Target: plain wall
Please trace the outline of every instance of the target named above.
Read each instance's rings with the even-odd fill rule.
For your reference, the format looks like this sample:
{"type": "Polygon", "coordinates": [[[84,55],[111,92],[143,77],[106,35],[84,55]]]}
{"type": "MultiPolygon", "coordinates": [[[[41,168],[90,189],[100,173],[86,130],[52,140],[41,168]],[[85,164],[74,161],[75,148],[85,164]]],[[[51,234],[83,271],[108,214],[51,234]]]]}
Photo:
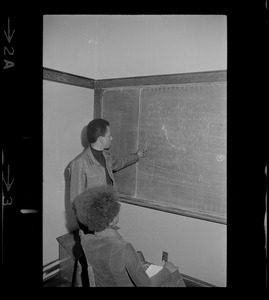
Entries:
{"type": "Polygon", "coordinates": [[[58,243],[55,239],[77,227],[72,215],[68,203],[68,194],[66,194],[67,175],[65,170],[71,160],[83,150],[85,141],[83,129],[93,117],[93,110],[94,94],[93,90],[44,80],[43,83],[43,266],[59,258],[58,255],[58,243]]]}
{"type": "MultiPolygon", "coordinates": [[[[90,78],[99,79],[207,71],[227,69],[227,21],[225,16],[106,16],[44,16],[43,66],[46,67],[90,78]]],[[[225,225],[185,217],[128,204],[122,203],[120,218],[120,232],[126,240],[131,241],[137,250],[142,250],[148,260],[157,263],[161,263],[162,250],[168,252],[170,260],[179,265],[182,273],[218,286],[226,286],[226,248],[227,238],[225,225]]],[[[80,143],[80,130],[93,116],[93,94],[91,90],[44,81],[44,197],[43,201],[44,217],[44,264],[58,258],[58,246],[55,238],[67,232],[64,208],[64,181],[63,170],[68,162],[83,149],[80,143]],[[65,128],[66,134],[62,134],[65,128]]]]}
{"type": "Polygon", "coordinates": [[[225,16],[213,15],[206,16],[176,15],[137,15],[119,15],[115,16],[109,15],[77,16],[44,16],[44,41],[43,45],[44,51],[43,63],[45,67],[60,70],[82,76],[98,79],[154,75],[218,70],[227,69],[227,20],[225,16]]]}
{"type": "Polygon", "coordinates": [[[161,260],[162,256],[162,251],[168,252],[168,259],[179,266],[179,270],[184,274],[218,286],[225,286],[226,282],[226,226],[197,219],[180,216],[178,215],[122,203],[121,208],[119,225],[121,234],[125,239],[133,244],[136,250],[142,250],[146,259],[156,264],[163,264],[161,260]]]}

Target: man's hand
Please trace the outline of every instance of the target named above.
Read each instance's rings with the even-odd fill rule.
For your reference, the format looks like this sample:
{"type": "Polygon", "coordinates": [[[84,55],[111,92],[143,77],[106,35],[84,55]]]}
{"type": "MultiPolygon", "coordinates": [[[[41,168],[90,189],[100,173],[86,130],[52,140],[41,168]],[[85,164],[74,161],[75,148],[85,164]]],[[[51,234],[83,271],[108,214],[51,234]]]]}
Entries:
{"type": "Polygon", "coordinates": [[[141,158],[145,157],[147,150],[145,149],[139,149],[137,152],[137,153],[139,157],[140,158],[141,158]]]}

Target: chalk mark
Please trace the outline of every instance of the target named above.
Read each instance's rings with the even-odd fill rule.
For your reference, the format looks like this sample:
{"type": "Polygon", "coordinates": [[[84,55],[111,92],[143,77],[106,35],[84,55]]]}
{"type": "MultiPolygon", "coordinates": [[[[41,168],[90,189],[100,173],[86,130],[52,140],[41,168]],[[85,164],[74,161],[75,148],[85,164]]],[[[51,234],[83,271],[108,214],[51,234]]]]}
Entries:
{"type": "Polygon", "coordinates": [[[168,135],[168,130],[167,130],[165,125],[163,125],[161,129],[162,132],[163,130],[167,141],[170,146],[177,149],[177,150],[181,150],[186,151],[185,147],[180,147],[180,146],[178,147],[174,144],[170,142],[170,139],[168,135]]]}

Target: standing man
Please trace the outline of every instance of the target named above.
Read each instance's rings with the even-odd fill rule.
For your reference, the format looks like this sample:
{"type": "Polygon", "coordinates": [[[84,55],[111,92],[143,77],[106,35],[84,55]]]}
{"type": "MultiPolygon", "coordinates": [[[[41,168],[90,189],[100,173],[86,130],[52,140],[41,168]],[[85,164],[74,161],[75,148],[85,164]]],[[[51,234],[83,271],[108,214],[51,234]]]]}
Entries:
{"type": "Polygon", "coordinates": [[[96,186],[107,184],[108,185],[114,185],[114,177],[113,173],[134,164],[139,161],[140,158],[145,156],[146,150],[144,149],[140,149],[135,153],[126,155],[121,158],[117,158],[108,151],[112,140],[109,121],[102,119],[94,119],[87,125],[87,135],[89,143],[89,146],[70,163],[71,178],[70,187],[70,199],[72,204],[75,197],[81,193],[86,189],[96,186]]]}

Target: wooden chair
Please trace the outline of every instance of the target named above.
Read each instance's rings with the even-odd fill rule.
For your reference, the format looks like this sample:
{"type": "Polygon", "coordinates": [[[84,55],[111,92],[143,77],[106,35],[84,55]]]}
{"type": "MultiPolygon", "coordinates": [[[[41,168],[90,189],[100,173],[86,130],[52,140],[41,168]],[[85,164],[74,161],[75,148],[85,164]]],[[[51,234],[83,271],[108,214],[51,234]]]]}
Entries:
{"type": "Polygon", "coordinates": [[[82,248],[80,241],[79,230],[74,231],[66,234],[57,238],[57,240],[59,243],[60,272],[60,276],[66,279],[70,282],[70,286],[75,287],[84,287],[95,286],[95,284],[92,271],[91,266],[88,266],[87,261],[82,248]],[[89,271],[90,277],[88,274],[89,271]]]}
{"type": "MultiPolygon", "coordinates": [[[[95,282],[93,270],[90,264],[88,263],[80,242],[79,229],[74,231],[66,234],[57,238],[57,240],[59,243],[60,270],[60,276],[66,279],[70,282],[70,286],[75,287],[95,287],[95,282]]],[[[142,252],[137,250],[137,253],[145,268],[146,269],[151,263],[146,261],[142,252]]]]}

